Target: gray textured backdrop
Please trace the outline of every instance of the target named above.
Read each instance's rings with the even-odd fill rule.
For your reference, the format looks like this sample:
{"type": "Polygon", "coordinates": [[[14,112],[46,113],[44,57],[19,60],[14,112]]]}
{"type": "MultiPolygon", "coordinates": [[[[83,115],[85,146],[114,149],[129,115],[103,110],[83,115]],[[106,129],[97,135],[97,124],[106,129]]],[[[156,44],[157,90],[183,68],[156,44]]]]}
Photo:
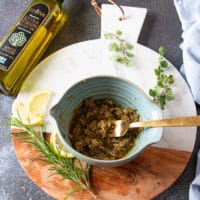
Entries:
{"type": "MultiPolygon", "coordinates": [[[[162,44],[167,48],[166,58],[178,68],[179,68],[182,62],[182,55],[179,46],[181,42],[181,27],[173,4],[173,0],[119,0],[117,1],[123,5],[127,5],[140,7],[144,7],[148,9],[148,14],[141,34],[138,42],[155,50],[162,44]]],[[[15,156],[9,134],[9,127],[5,126],[0,128],[0,200],[50,200],[51,198],[38,188],[32,181],[28,179],[26,175],[21,168],[15,156]]],[[[67,0],[64,4],[64,9],[69,13],[69,20],[58,34],[49,47],[44,55],[44,57],[57,50],[63,47],[76,42],[98,38],[100,37],[100,19],[96,14],[91,6],[89,0],[67,0]]],[[[172,187],[167,190],[155,199],[183,200],[187,200],[189,185],[193,179],[195,167],[196,152],[199,147],[199,142],[197,142],[193,155],[188,167],[183,174],[172,187]]],[[[0,0],[0,40],[6,33],[21,13],[29,2],[29,0],[0,0]]],[[[14,98],[0,94],[0,124],[4,124],[7,122],[14,98]]],[[[107,1],[97,1],[104,4],[107,1]]],[[[200,109],[197,107],[199,113],[200,109]]]]}

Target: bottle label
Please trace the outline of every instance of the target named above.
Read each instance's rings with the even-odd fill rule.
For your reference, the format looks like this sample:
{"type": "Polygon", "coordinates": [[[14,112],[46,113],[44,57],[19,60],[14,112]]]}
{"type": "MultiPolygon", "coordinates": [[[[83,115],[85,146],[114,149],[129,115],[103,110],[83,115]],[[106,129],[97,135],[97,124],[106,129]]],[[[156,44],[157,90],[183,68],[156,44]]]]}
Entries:
{"type": "Polygon", "coordinates": [[[44,21],[47,17],[49,13],[49,8],[46,4],[42,3],[37,3],[30,7],[19,22],[17,24],[15,28],[3,44],[0,49],[0,69],[7,71],[11,68],[17,58],[23,50],[23,49],[27,44],[28,46],[28,42],[34,34],[38,28],[44,21]]]}

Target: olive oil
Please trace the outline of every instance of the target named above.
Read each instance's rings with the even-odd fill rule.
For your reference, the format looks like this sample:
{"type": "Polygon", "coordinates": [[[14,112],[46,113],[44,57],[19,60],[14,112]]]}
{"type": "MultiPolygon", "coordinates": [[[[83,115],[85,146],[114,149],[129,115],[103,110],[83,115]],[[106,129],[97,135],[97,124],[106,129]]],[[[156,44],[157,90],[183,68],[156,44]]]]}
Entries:
{"type": "Polygon", "coordinates": [[[25,79],[35,66],[50,43],[53,38],[63,25],[67,18],[66,14],[62,10],[62,5],[63,0],[32,0],[23,13],[16,22],[11,28],[7,35],[4,37],[0,43],[0,91],[6,94],[11,95],[16,95],[25,79]]]}

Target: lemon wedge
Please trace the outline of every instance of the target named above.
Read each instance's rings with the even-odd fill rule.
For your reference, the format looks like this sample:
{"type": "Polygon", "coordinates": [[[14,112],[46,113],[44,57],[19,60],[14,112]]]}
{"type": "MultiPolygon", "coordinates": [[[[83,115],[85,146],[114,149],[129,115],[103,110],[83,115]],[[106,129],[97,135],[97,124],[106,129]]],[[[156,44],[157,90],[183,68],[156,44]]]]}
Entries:
{"type": "Polygon", "coordinates": [[[59,156],[65,158],[74,158],[74,155],[68,152],[62,144],[60,140],[56,131],[52,131],[50,138],[50,146],[53,152],[59,156]]]}
{"type": "Polygon", "coordinates": [[[39,125],[43,124],[45,115],[46,113],[47,107],[49,103],[52,93],[53,92],[47,91],[39,91],[30,96],[30,98],[25,102],[20,102],[16,100],[13,105],[13,109],[12,107],[13,112],[13,116],[19,118],[24,124],[29,125],[39,125]]]}

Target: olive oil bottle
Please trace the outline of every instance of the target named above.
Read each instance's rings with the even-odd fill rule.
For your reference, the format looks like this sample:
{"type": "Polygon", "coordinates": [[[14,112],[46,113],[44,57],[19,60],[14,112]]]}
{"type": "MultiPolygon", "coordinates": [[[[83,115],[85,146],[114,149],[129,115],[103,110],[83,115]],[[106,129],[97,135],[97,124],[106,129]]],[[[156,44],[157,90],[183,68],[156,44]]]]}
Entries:
{"type": "Polygon", "coordinates": [[[11,95],[16,95],[25,79],[32,69],[34,68],[53,38],[63,25],[67,18],[66,14],[62,11],[62,4],[63,0],[32,0],[23,13],[16,22],[11,28],[7,35],[4,37],[0,43],[0,91],[6,94],[11,95]]]}

